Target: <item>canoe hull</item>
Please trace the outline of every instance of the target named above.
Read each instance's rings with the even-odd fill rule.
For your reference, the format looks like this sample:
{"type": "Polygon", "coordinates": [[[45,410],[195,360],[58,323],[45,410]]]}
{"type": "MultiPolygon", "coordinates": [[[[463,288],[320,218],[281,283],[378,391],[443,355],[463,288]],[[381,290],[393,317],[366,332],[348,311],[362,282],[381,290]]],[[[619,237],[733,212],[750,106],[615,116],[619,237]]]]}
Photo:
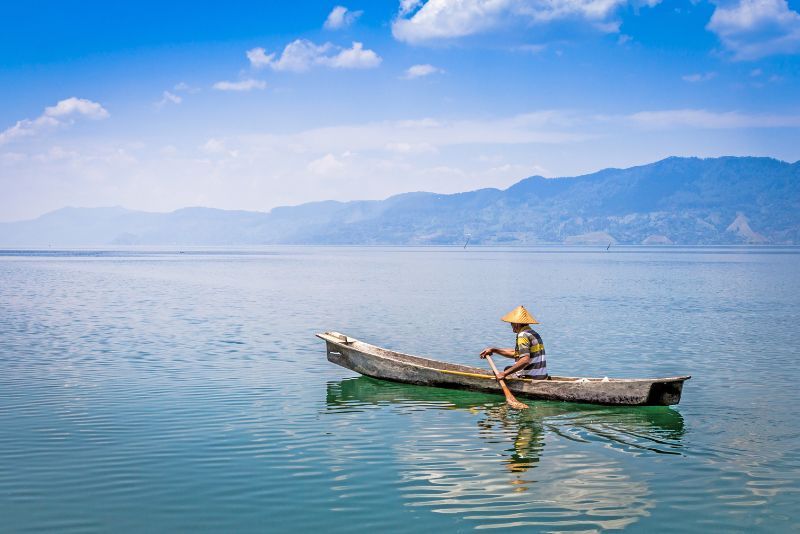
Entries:
{"type": "MultiPolygon", "coordinates": [[[[411,384],[495,393],[501,393],[500,387],[489,370],[431,360],[387,350],[352,339],[337,333],[324,333],[317,336],[326,341],[327,359],[331,362],[369,377],[411,384]]],[[[617,379],[607,380],[566,377],[555,377],[551,380],[507,379],[508,387],[518,396],[535,399],[613,405],[670,405],[679,403],[684,382],[689,376],[658,379],[617,379]]]]}

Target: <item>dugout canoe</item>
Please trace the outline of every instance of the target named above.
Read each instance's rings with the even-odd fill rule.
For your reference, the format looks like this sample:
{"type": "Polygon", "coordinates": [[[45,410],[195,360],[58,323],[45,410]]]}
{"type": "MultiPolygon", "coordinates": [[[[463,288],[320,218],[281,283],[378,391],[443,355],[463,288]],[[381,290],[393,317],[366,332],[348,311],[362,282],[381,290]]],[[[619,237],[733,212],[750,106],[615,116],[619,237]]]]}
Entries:
{"type": "MultiPolygon", "coordinates": [[[[327,359],[331,362],[369,377],[411,384],[496,393],[502,392],[493,374],[487,369],[444,362],[397,352],[366,343],[337,332],[325,332],[316,335],[326,342],[327,359]]],[[[647,379],[592,378],[552,376],[550,380],[539,380],[507,378],[506,382],[513,393],[518,396],[534,399],[609,405],[673,405],[679,403],[683,384],[690,376],[647,379]]]]}

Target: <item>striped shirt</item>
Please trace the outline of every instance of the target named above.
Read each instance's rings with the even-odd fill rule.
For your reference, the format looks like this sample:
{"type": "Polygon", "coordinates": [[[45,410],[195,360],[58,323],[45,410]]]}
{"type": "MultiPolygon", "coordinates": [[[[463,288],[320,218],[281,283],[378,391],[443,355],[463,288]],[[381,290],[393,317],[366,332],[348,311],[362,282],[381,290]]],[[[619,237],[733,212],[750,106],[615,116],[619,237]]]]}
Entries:
{"type": "Polygon", "coordinates": [[[517,335],[515,350],[515,361],[527,355],[531,357],[528,365],[514,375],[521,378],[541,378],[547,376],[545,350],[541,336],[529,326],[524,326],[517,335]]]}

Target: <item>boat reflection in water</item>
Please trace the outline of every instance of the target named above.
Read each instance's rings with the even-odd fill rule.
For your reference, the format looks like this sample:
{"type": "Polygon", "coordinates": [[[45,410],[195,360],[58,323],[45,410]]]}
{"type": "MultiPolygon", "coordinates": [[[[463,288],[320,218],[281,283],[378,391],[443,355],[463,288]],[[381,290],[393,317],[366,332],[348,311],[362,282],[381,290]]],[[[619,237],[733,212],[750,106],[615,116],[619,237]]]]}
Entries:
{"type": "Polygon", "coordinates": [[[386,409],[403,415],[400,422],[389,417],[358,419],[358,425],[387,423],[392,426],[382,431],[399,469],[401,492],[410,506],[428,508],[439,513],[456,514],[478,527],[530,526],[557,530],[622,528],[649,514],[653,505],[646,479],[636,479],[636,473],[649,471],[646,467],[629,474],[625,469],[633,461],[651,462],[646,457],[663,459],[665,455],[680,455],[684,423],[680,413],[668,407],[610,407],[551,402],[530,402],[531,409],[521,411],[509,410],[500,396],[393,383],[362,377],[327,383],[327,411],[340,414],[361,413],[371,409],[386,409]]]}

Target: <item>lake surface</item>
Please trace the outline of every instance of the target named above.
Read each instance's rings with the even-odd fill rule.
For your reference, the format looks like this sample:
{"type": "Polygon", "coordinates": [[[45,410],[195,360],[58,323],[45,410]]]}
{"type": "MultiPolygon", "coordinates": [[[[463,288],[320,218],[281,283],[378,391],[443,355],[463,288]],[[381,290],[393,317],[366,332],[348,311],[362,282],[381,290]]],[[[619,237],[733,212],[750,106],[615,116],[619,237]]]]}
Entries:
{"type": "Polygon", "coordinates": [[[531,531],[797,531],[800,527],[800,364],[800,248],[527,248],[283,248],[240,250],[0,251],[0,521],[5,532],[300,531],[340,532],[379,529],[401,532],[512,529],[531,531]],[[551,374],[626,377],[690,375],[679,406],[621,408],[534,401],[525,412],[508,411],[501,396],[401,385],[364,378],[328,362],[316,331],[337,330],[371,343],[451,361],[485,365],[476,355],[485,345],[513,346],[513,332],[498,317],[522,303],[540,320],[551,374]]]}

